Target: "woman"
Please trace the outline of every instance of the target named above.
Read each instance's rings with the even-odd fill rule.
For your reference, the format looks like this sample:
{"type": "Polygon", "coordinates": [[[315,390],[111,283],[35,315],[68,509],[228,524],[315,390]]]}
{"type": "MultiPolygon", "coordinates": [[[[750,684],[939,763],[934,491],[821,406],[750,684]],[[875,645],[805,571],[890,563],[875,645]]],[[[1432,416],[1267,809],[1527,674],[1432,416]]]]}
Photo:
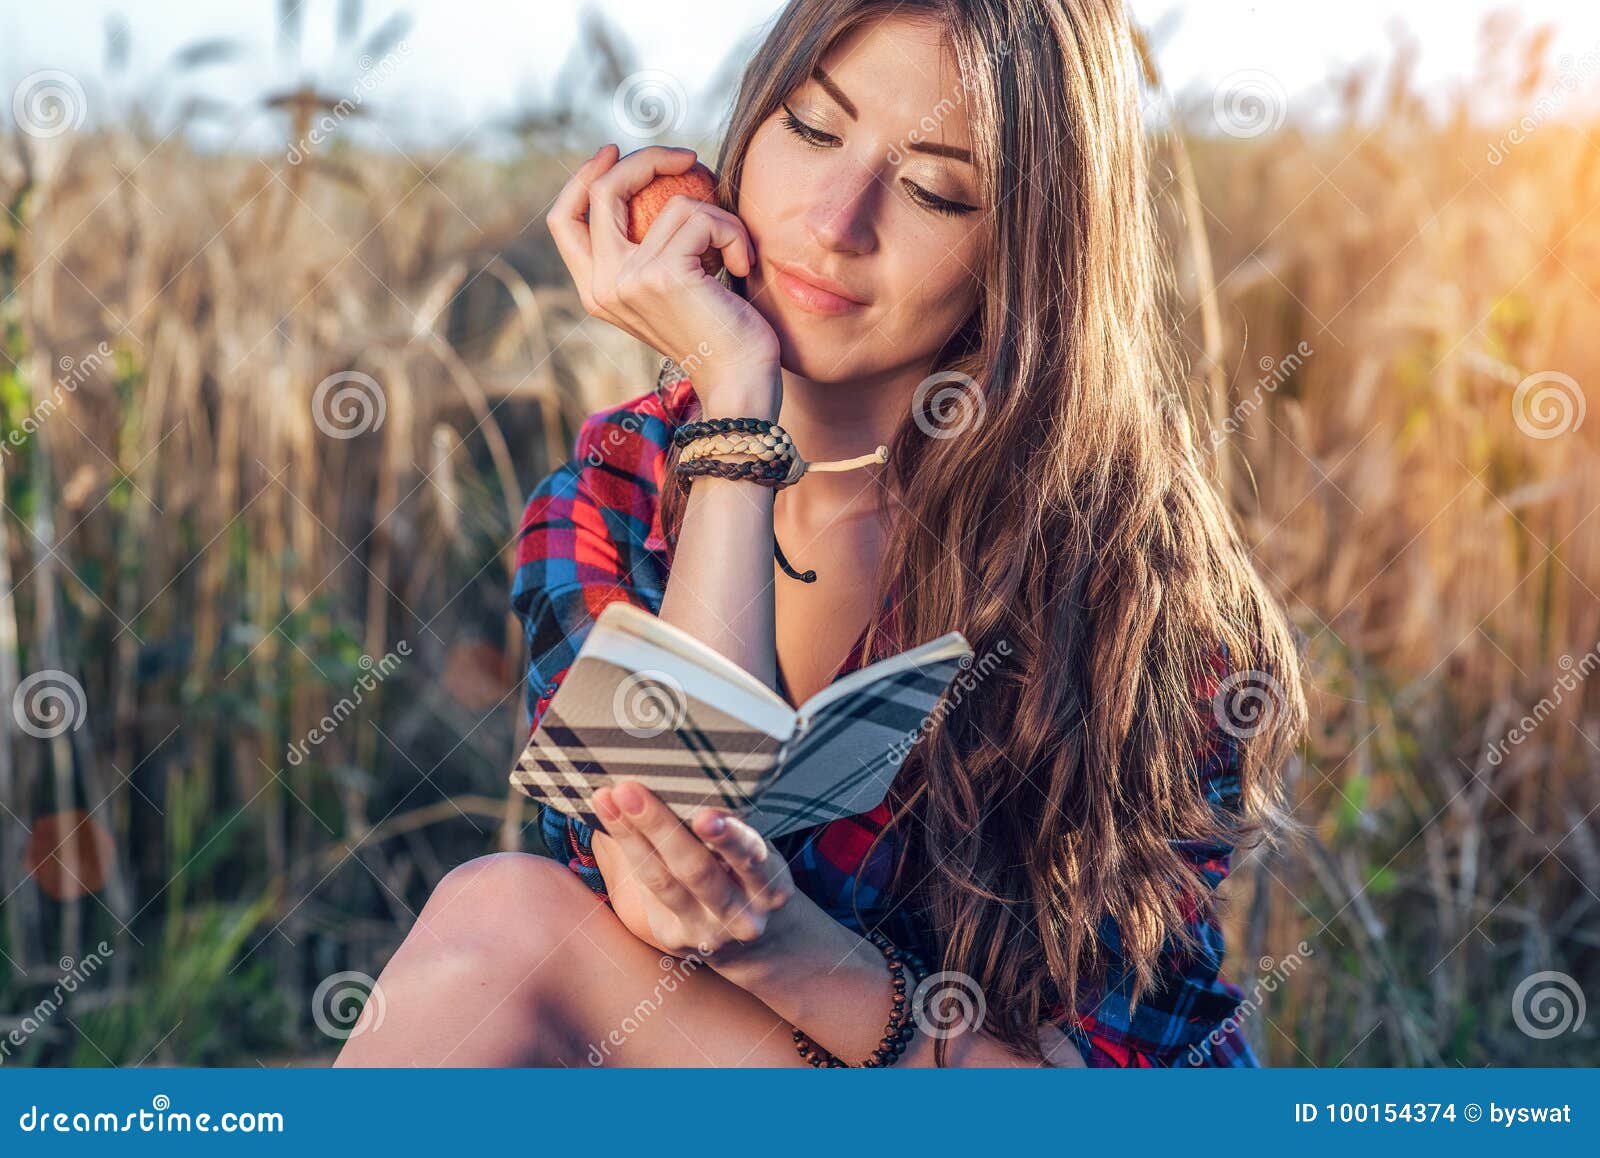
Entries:
{"type": "Polygon", "coordinates": [[[792,0],[747,69],[719,160],[719,206],[675,198],[636,246],[623,233],[628,198],[658,174],[685,172],[693,153],[650,147],[621,158],[608,144],[575,173],[546,219],[588,309],[669,356],[658,390],[589,418],[570,462],[538,485],[524,518],[514,601],[533,646],[526,694],[536,723],[601,606],[628,598],[705,641],[798,704],[842,673],[959,627],[979,656],[1003,655],[914,746],[878,809],[769,841],[713,808],[684,823],[635,782],[596,794],[603,832],[545,809],[539,828],[559,860],[499,853],[447,874],[378,982],[384,1013],[347,1042],[340,1064],[802,1065],[859,1064],[892,1039],[886,950],[862,934],[877,932],[958,987],[956,1027],[921,1009],[902,1053],[876,1056],[903,1065],[1254,1065],[1232,1018],[1241,992],[1224,981],[1214,894],[1236,845],[1283,825],[1278,772],[1305,725],[1292,629],[1259,579],[1198,459],[1163,329],[1135,50],[1118,0],[792,0]],[[680,494],[674,428],[714,416],[778,419],[807,462],[847,459],[889,445],[888,464],[807,476],[784,488],[704,474],[680,494]],[[698,255],[719,249],[729,282],[705,276],[698,255]]]}

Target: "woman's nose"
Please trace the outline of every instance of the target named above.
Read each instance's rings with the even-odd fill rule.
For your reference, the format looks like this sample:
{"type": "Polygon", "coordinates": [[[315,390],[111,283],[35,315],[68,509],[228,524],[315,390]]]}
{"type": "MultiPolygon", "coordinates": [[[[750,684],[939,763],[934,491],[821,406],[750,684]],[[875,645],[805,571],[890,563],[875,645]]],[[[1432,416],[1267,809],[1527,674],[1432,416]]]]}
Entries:
{"type": "Polygon", "coordinates": [[[856,164],[842,167],[830,174],[818,189],[806,218],[808,231],[819,247],[826,250],[859,253],[869,252],[875,244],[875,228],[873,219],[880,201],[878,195],[881,187],[874,173],[868,166],[856,164]]]}

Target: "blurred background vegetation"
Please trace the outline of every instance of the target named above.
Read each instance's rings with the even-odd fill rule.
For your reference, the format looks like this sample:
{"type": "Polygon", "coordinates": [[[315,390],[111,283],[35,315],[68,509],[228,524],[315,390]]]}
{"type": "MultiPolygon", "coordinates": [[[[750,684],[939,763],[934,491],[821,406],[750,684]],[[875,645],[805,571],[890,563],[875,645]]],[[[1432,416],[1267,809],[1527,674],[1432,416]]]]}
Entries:
{"type": "MultiPolygon", "coordinates": [[[[0,1033],[24,1030],[6,1064],[268,1064],[329,1059],[340,1043],[325,1031],[329,980],[378,973],[443,872],[494,848],[543,850],[505,776],[523,729],[524,642],[508,604],[515,529],[530,486],[567,456],[580,418],[653,385],[656,356],[584,315],[542,223],[551,197],[598,142],[618,139],[609,96],[636,67],[627,36],[590,12],[566,95],[497,126],[510,149],[387,150],[308,136],[331,114],[383,128],[382,96],[350,106],[349,60],[377,61],[404,45],[404,19],[369,31],[341,4],[340,63],[302,69],[251,107],[282,124],[283,152],[196,151],[182,126],[237,117],[242,109],[184,97],[183,74],[242,49],[203,41],[172,61],[172,82],[85,131],[0,136],[0,695],[0,1033]],[[49,710],[68,712],[70,727],[40,727],[49,710]]],[[[1561,89],[1546,30],[1499,18],[1487,24],[1472,94],[1521,111],[1487,126],[1463,98],[1442,113],[1424,107],[1403,39],[1388,65],[1341,79],[1339,117],[1314,129],[1255,107],[1173,102],[1160,93],[1159,46],[1147,50],[1159,201],[1178,273],[1172,310],[1190,344],[1194,411],[1257,560],[1305,633],[1314,685],[1315,730],[1290,771],[1306,847],[1241,857],[1229,882],[1229,977],[1247,990],[1246,1032],[1274,1065],[1594,1064],[1600,1053],[1589,1021],[1544,1038],[1517,1015],[1518,985],[1547,970],[1596,991],[1600,695],[1586,678],[1600,642],[1600,460],[1583,390],[1600,378],[1600,127],[1553,116],[1510,143],[1505,132],[1561,89]]],[[[726,103],[738,60],[710,88],[726,103]]]]}

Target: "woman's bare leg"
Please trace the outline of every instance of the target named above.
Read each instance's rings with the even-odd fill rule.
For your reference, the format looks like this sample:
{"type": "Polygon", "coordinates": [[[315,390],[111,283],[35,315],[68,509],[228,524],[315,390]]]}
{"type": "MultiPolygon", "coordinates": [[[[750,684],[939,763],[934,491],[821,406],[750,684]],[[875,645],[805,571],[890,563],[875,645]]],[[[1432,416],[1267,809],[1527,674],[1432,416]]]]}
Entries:
{"type": "Polygon", "coordinates": [[[804,1066],[791,1041],[791,1026],[761,1002],[704,966],[671,958],[639,940],[570,870],[549,858],[501,852],[460,865],[440,882],[405,940],[380,976],[372,997],[335,1065],[503,1066],[507,1065],[626,1066],[804,1066]]]}

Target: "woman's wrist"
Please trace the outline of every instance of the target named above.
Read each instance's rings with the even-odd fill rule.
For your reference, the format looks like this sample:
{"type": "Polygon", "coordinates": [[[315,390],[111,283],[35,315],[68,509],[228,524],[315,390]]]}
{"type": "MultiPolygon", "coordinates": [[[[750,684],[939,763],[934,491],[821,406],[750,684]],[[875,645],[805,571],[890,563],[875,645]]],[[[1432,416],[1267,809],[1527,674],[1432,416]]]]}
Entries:
{"type": "MultiPolygon", "coordinates": [[[[836,1014],[841,1001],[849,1008],[851,994],[861,993],[871,1006],[887,994],[887,973],[881,952],[866,939],[833,919],[806,894],[796,894],[787,905],[775,912],[764,937],[737,953],[719,961],[714,955],[708,963],[725,979],[750,993],[794,1025],[815,1028],[819,1009],[836,1014]]],[[[876,1040],[877,1024],[869,1017],[857,1027],[851,1017],[852,1028],[876,1040]]],[[[872,1041],[860,1053],[870,1052],[872,1041]]]]}
{"type": "Polygon", "coordinates": [[[781,406],[782,390],[781,374],[776,364],[743,370],[731,369],[700,375],[694,378],[695,392],[701,402],[701,418],[738,417],[755,417],[776,421],[781,406]]]}

